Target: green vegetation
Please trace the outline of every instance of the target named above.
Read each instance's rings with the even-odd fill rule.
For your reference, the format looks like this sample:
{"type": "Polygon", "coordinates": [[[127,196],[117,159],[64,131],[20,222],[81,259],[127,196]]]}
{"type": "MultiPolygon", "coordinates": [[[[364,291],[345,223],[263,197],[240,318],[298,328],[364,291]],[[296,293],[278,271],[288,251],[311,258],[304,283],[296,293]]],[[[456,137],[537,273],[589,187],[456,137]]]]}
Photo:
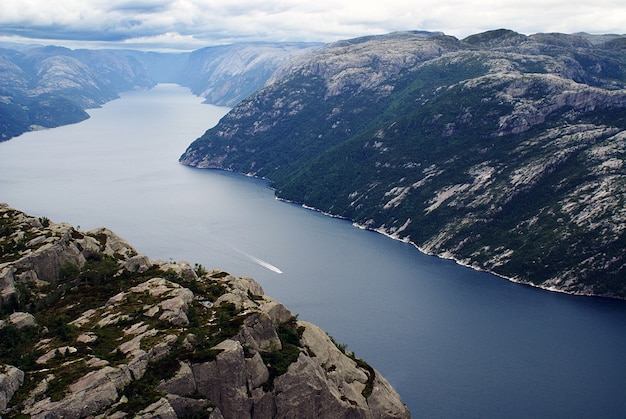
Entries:
{"type": "Polygon", "coordinates": [[[262,352],[261,355],[270,373],[270,379],[264,385],[270,389],[273,385],[273,379],[287,372],[289,365],[297,361],[302,347],[301,338],[304,328],[297,325],[297,319],[294,315],[289,321],[279,324],[276,330],[280,340],[282,349],[269,352],[262,352]]]}
{"type": "MultiPolygon", "coordinates": [[[[623,93],[615,93],[626,86],[624,55],[602,46],[572,47],[566,43],[551,44],[551,34],[537,40],[509,31],[492,31],[459,43],[435,37],[427,41],[442,54],[386,76],[379,71],[377,38],[357,40],[362,45],[370,43],[374,46],[355,63],[355,70],[381,83],[373,88],[362,87],[357,80],[330,94],[329,89],[342,75],[332,73],[333,64],[321,74],[296,69],[286,78],[246,100],[191,145],[181,159],[189,165],[206,157],[225,156],[221,167],[270,179],[277,195],[374,228],[384,227],[390,233],[402,227],[398,235],[436,253],[451,254],[480,268],[540,285],[567,273],[578,281],[568,289],[626,298],[626,255],[615,251],[623,241],[624,215],[618,197],[626,191],[623,145],[615,134],[626,130],[623,93]],[[591,203],[604,192],[592,192],[601,183],[616,197],[601,215],[591,203]],[[581,217],[590,212],[598,215],[584,223],[576,222],[576,215],[564,210],[566,202],[577,203],[581,217]],[[586,106],[570,102],[571,89],[580,89],[578,94],[591,102],[586,106]],[[589,158],[600,144],[612,152],[601,160],[589,158]],[[524,183],[513,182],[525,173],[530,175],[524,183]],[[610,157],[615,164],[610,170],[603,165],[610,157]],[[555,68],[572,69],[567,75],[555,68]],[[484,169],[485,179],[477,175],[484,169]]],[[[347,43],[337,45],[338,53],[346,53],[347,43]]],[[[326,68],[323,62],[311,67],[326,68]]]]}
{"type": "Polygon", "coordinates": [[[40,351],[35,351],[34,346],[39,338],[39,329],[32,327],[17,329],[13,324],[9,324],[0,329],[0,363],[12,365],[23,370],[29,370],[33,368],[36,360],[41,353],[40,351]]]}
{"type": "Polygon", "coordinates": [[[173,377],[179,368],[179,363],[175,356],[169,355],[163,359],[149,364],[145,374],[138,380],[133,381],[121,392],[127,397],[128,401],[117,408],[131,415],[139,412],[160,399],[164,394],[156,390],[156,386],[163,380],[173,377]]]}
{"type": "MultiPolygon", "coordinates": [[[[88,366],[87,361],[94,357],[114,366],[129,362],[128,356],[118,348],[136,335],[124,333],[125,329],[142,324],[156,332],[141,339],[140,348],[148,352],[156,345],[162,343],[166,335],[178,335],[179,339],[172,343],[165,358],[149,364],[145,374],[138,380],[134,380],[123,392],[129,400],[118,408],[132,414],[142,410],[162,396],[154,388],[159,381],[170,377],[177,371],[180,361],[205,362],[214,360],[220,352],[212,347],[238,333],[246,317],[233,303],[211,304],[227,291],[225,278],[229,275],[223,272],[207,272],[200,264],[194,267],[200,277],[179,274],[171,268],[164,272],[156,265],[141,273],[122,270],[120,261],[132,255],[109,256],[99,252],[91,252],[82,267],[68,261],[60,266],[57,277],[47,284],[24,281],[16,284],[17,292],[0,307],[0,314],[4,320],[15,310],[29,311],[35,316],[38,326],[19,329],[12,323],[0,328],[0,364],[12,364],[26,373],[26,382],[12,399],[11,406],[16,407],[27,399],[35,384],[44,379],[48,379],[48,388],[39,398],[50,397],[53,401],[62,399],[66,394],[69,386],[95,368],[88,366]],[[197,298],[188,306],[189,325],[177,327],[157,316],[145,314],[147,309],[160,303],[162,297],[145,292],[127,292],[133,287],[158,276],[192,290],[197,298]],[[44,364],[37,364],[36,359],[58,348],[44,364]],[[83,321],[79,326],[70,322],[86,314],[83,321]],[[89,331],[86,342],[79,341],[77,337],[89,331]],[[106,304],[114,295],[118,300],[113,306],[106,304]],[[106,317],[107,322],[97,325],[106,317]]],[[[20,258],[15,238],[24,244],[40,235],[42,231],[14,223],[22,216],[18,211],[8,212],[6,217],[0,217],[0,228],[7,235],[2,237],[3,260],[20,258]]],[[[103,249],[106,245],[107,235],[100,234],[95,237],[103,249]]],[[[70,233],[73,239],[84,239],[84,234],[74,230],[70,233]]],[[[43,218],[38,221],[42,226],[50,223],[43,218]]],[[[6,417],[16,417],[12,409],[6,417]]],[[[191,413],[203,416],[202,412],[191,413]]]]}

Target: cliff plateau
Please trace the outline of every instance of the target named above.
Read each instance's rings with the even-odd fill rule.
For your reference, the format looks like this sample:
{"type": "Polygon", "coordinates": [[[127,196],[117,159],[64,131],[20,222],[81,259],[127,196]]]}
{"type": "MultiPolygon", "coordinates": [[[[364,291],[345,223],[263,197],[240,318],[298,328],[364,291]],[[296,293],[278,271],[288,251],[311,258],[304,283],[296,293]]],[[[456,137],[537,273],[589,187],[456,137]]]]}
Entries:
{"type": "Polygon", "coordinates": [[[56,224],[45,218],[34,218],[3,204],[0,208],[0,313],[0,415],[8,418],[28,415],[34,418],[127,417],[288,418],[407,418],[411,416],[395,391],[376,370],[338,345],[317,326],[297,319],[285,306],[265,295],[260,285],[250,278],[236,277],[218,270],[208,271],[199,265],[149,260],[147,256],[138,254],[128,243],[104,227],[83,233],[67,224],[56,224]]]}
{"type": "Polygon", "coordinates": [[[478,269],[490,271],[512,280],[567,293],[626,298],[626,212],[624,202],[626,194],[626,62],[623,36],[548,34],[523,35],[504,29],[473,35],[462,40],[439,33],[405,32],[340,41],[293,59],[272,75],[267,87],[239,103],[219,124],[190,145],[179,161],[191,166],[232,170],[269,179],[279,197],[353,220],[356,224],[414,244],[425,252],[455,260],[478,269]]]}

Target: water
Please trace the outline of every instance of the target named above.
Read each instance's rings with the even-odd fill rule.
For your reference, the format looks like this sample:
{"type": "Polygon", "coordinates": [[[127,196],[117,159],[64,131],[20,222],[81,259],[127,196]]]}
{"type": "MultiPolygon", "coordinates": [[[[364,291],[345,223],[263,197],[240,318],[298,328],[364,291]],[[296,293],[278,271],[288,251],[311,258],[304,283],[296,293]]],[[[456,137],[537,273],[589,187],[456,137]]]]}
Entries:
{"type": "Polygon", "coordinates": [[[194,169],[177,164],[177,159],[189,143],[217,121],[228,109],[205,105],[182,87],[162,85],[149,92],[131,92],[99,109],[90,111],[91,119],[75,125],[27,134],[0,145],[0,200],[28,213],[70,223],[84,230],[106,225],[154,259],[181,260],[256,278],[268,294],[282,302],[302,319],[316,323],[381,372],[401,394],[415,417],[588,417],[623,417],[626,413],[626,306],[623,302],[556,294],[516,284],[439,259],[423,255],[411,246],[353,226],[348,222],[276,200],[266,182],[226,172],[194,169]]]}

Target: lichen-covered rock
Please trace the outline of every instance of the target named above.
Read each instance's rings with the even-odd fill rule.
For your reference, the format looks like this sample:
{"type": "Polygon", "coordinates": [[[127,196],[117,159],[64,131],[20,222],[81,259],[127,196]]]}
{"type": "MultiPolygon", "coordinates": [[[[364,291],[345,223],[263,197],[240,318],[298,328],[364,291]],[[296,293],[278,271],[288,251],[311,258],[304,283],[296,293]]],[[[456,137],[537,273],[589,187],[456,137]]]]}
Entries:
{"type": "Polygon", "coordinates": [[[233,338],[236,340],[256,351],[263,351],[280,350],[282,346],[276,331],[275,325],[267,314],[263,312],[251,314],[245,319],[239,333],[233,338]]]}

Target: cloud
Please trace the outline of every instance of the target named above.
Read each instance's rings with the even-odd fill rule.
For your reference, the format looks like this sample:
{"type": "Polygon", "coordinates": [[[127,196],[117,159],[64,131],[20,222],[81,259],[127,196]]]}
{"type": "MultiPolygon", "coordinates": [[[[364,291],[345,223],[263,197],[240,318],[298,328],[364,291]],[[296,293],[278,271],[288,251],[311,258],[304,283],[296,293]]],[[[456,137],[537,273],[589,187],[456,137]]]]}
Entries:
{"type": "Polygon", "coordinates": [[[331,41],[371,34],[378,34],[401,30],[420,30],[441,31],[460,38],[490,29],[507,28],[523,33],[556,32],[622,33],[625,26],[626,6],[622,0],[606,0],[602,2],[586,0],[510,0],[506,3],[492,0],[359,0],[334,1],[328,0],[228,0],[18,0],[0,0],[0,36],[22,39],[68,41],[87,41],[104,45],[111,43],[148,47],[160,43],[185,49],[242,41],[262,40],[287,41],[331,41]]]}

